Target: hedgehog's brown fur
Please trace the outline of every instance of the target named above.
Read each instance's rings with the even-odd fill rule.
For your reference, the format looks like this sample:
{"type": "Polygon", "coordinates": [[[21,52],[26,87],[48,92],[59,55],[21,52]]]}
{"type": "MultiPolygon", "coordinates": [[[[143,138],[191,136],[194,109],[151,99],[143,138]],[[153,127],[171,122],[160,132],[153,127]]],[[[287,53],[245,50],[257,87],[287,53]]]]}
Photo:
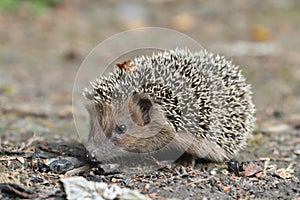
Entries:
{"type": "Polygon", "coordinates": [[[85,91],[85,96],[94,101],[88,105],[91,123],[91,129],[88,144],[88,149],[97,160],[104,160],[116,156],[123,156],[126,152],[143,153],[149,153],[159,150],[168,144],[170,148],[182,150],[186,152],[176,161],[187,165],[197,158],[202,158],[219,162],[232,158],[244,145],[245,141],[252,130],[254,119],[254,107],[251,100],[251,93],[242,75],[236,67],[221,57],[213,57],[205,51],[195,55],[186,50],[176,50],[168,52],[160,53],[151,57],[138,57],[132,63],[137,69],[123,73],[121,68],[111,75],[97,80],[93,85],[94,91],[85,91]],[[167,77],[155,77],[154,83],[152,75],[158,72],[167,77]]]}

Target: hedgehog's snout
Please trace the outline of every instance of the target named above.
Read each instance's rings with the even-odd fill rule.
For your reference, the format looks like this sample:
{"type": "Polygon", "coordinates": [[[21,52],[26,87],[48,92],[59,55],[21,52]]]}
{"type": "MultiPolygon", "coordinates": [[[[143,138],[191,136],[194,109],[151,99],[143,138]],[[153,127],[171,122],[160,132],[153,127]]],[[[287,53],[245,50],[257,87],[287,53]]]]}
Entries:
{"type": "Polygon", "coordinates": [[[96,155],[96,151],[91,151],[93,152],[88,152],[87,154],[87,158],[92,162],[97,162],[96,155]]]}

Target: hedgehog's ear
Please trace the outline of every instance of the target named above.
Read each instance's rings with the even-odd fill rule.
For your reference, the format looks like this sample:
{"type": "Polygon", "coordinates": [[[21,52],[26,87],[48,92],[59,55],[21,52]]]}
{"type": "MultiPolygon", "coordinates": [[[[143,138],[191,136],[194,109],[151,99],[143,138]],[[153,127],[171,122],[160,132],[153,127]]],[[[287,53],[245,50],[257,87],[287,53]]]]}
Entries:
{"type": "Polygon", "coordinates": [[[152,101],[147,95],[143,94],[134,94],[131,99],[131,101],[129,104],[129,109],[132,116],[132,118],[138,125],[143,126],[149,123],[150,123],[151,119],[150,116],[150,112],[153,105],[153,103],[152,101]]]}

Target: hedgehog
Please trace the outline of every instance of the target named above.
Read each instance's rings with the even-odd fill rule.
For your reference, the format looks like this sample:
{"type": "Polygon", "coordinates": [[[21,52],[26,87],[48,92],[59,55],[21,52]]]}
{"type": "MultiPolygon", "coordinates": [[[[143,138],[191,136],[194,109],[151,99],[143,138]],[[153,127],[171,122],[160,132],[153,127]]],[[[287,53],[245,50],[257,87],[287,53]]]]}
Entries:
{"type": "Polygon", "coordinates": [[[234,157],[245,147],[247,139],[253,130],[255,119],[255,107],[252,101],[251,85],[247,84],[239,66],[235,65],[224,57],[210,53],[206,49],[198,52],[192,52],[188,49],[176,49],[160,51],[149,56],[141,55],[117,65],[112,72],[105,76],[101,76],[91,83],[91,89],[85,89],[83,94],[88,101],[87,105],[90,121],[90,130],[87,148],[92,159],[98,161],[108,160],[115,157],[121,157],[132,153],[149,154],[165,149],[183,152],[176,158],[175,163],[189,165],[200,159],[216,162],[223,162],[234,157]]]}

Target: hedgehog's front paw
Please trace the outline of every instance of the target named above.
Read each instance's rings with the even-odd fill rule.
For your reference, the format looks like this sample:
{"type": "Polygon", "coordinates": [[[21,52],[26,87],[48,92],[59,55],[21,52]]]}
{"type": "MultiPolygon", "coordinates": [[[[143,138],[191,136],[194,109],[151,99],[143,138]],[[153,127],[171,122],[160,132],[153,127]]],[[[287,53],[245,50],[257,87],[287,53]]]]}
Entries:
{"type": "Polygon", "coordinates": [[[184,166],[189,166],[194,167],[195,165],[195,158],[194,156],[190,154],[185,152],[185,153],[178,158],[173,164],[172,166],[174,166],[174,167],[179,165],[184,166]]]}

